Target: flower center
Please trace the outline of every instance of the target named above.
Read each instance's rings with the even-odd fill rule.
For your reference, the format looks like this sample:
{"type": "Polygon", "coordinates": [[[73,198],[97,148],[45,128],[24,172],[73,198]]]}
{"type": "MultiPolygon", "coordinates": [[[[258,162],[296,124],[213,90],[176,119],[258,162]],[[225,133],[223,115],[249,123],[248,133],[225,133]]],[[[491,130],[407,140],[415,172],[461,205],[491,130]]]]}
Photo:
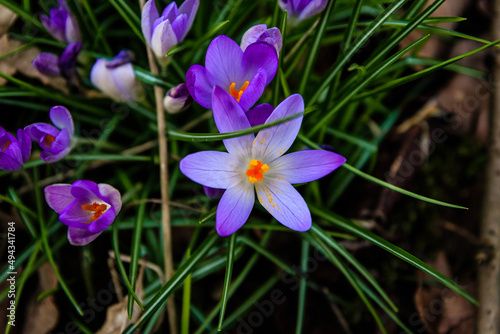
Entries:
{"type": "Polygon", "coordinates": [[[94,203],[90,205],[86,204],[82,205],[82,209],[87,211],[94,212],[91,218],[91,221],[94,221],[98,219],[107,209],[107,205],[105,204],[99,204],[95,202],[94,203]]]}
{"type": "Polygon", "coordinates": [[[11,143],[11,142],[12,141],[8,140],[2,145],[4,146],[0,147],[0,152],[5,152],[3,151],[7,150],[11,143]]]}
{"type": "Polygon", "coordinates": [[[249,81],[245,81],[245,82],[241,88],[237,91],[235,89],[236,83],[234,82],[230,85],[229,90],[230,95],[234,97],[239,104],[239,100],[240,101],[242,95],[245,91],[249,84],[249,81]]]}
{"type": "Polygon", "coordinates": [[[55,137],[48,134],[46,134],[42,142],[46,147],[51,147],[51,144],[55,141],[55,137]]]}
{"type": "Polygon", "coordinates": [[[249,167],[247,171],[246,170],[246,175],[252,184],[259,181],[262,181],[264,177],[264,173],[265,173],[269,170],[269,166],[266,164],[262,164],[262,162],[258,160],[254,159],[252,159],[249,163],[249,167]]]}

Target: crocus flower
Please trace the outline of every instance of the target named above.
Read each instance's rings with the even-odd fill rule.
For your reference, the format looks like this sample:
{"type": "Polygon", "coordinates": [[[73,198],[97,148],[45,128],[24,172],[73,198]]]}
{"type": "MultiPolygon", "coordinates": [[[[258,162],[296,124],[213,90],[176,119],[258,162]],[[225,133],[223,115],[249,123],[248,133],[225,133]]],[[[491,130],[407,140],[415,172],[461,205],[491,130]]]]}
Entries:
{"type": "MultiPolygon", "coordinates": [[[[232,234],[246,222],[255,202],[254,188],[256,192],[258,200],[266,210],[282,224],[296,231],[307,231],[311,225],[311,217],[310,212],[303,198],[291,184],[313,181],[326,175],[337,168],[345,162],[345,158],[333,152],[318,150],[300,151],[284,155],[297,136],[303,117],[299,116],[280,124],[260,131],[256,137],[252,134],[223,141],[228,152],[205,151],[187,155],[180,163],[180,169],[190,179],[205,186],[226,190],[219,203],[216,214],[215,227],[219,235],[226,236],[232,234]]],[[[216,125],[221,133],[249,128],[250,124],[243,110],[231,96],[221,88],[216,86],[213,95],[213,112],[216,125]]],[[[304,111],[304,105],[302,97],[296,94],[289,97],[278,105],[266,121],[268,123],[304,111]]]]}
{"type": "Polygon", "coordinates": [[[274,47],[278,55],[282,47],[282,38],[281,33],[279,29],[275,27],[268,29],[266,24],[260,24],[252,27],[247,30],[244,34],[240,45],[242,50],[245,51],[248,46],[254,43],[259,42],[264,42],[269,44],[274,47]]]}
{"type": "Polygon", "coordinates": [[[20,169],[23,163],[25,163],[29,158],[31,151],[31,141],[28,134],[22,129],[18,129],[17,134],[17,139],[2,127],[0,127],[0,169],[7,171],[16,171],[20,169]]]}
{"type": "Polygon", "coordinates": [[[70,113],[64,106],[55,106],[50,109],[49,115],[53,125],[45,123],[35,123],[24,128],[32,141],[38,142],[42,150],[40,157],[44,162],[51,163],[60,160],[69,154],[71,150],[71,143],[74,133],[74,124],[70,113]]]}
{"type": "Polygon", "coordinates": [[[41,73],[48,76],[53,77],[61,76],[67,79],[71,79],[75,75],[77,58],[82,48],[82,42],[73,42],[68,44],[68,45],[63,52],[60,58],[56,55],[51,53],[39,53],[31,65],[41,73]]]}
{"type": "Polygon", "coordinates": [[[110,185],[102,183],[98,184],[94,182],[85,180],[78,180],[71,184],[55,184],[48,186],[44,189],[45,197],[48,205],[59,214],[59,221],[68,226],[68,239],[71,244],[81,246],[89,243],[102,233],[105,229],[111,225],[121,208],[121,197],[119,191],[110,185]]]}
{"type": "Polygon", "coordinates": [[[278,0],[279,4],[282,9],[287,11],[289,17],[298,21],[304,20],[319,13],[324,10],[327,4],[328,0],[278,0]]]}
{"type": "Polygon", "coordinates": [[[163,101],[165,110],[170,113],[173,114],[180,112],[188,108],[192,101],[192,97],[190,96],[189,92],[185,83],[182,83],[172,88],[167,92],[163,101]]]}
{"type": "Polygon", "coordinates": [[[164,10],[161,16],[160,16],[153,0],[149,0],[145,4],[142,10],[142,17],[141,24],[143,34],[148,44],[159,59],[164,58],[169,50],[184,39],[191,27],[199,5],[199,0],[187,0],[178,8],[176,3],[172,1],[164,10]]]}
{"type": "Polygon", "coordinates": [[[261,96],[265,88],[272,80],[277,70],[278,60],[275,48],[264,42],[259,42],[249,45],[244,52],[238,44],[228,37],[222,35],[215,38],[209,46],[206,54],[205,67],[198,65],[191,66],[186,75],[186,82],[189,92],[196,102],[206,108],[212,109],[212,92],[214,86],[219,86],[234,98],[245,111],[251,108],[261,96]]]}
{"type": "Polygon", "coordinates": [[[90,78],[93,85],[100,89],[105,94],[117,101],[122,102],[131,102],[137,99],[140,94],[141,89],[134,72],[131,62],[133,55],[130,50],[122,50],[116,57],[111,60],[103,59],[97,59],[91,70],[90,78]]]}
{"type": "Polygon", "coordinates": [[[50,11],[50,17],[43,15],[40,16],[42,23],[49,32],[58,40],[64,43],[77,42],[81,41],[80,32],[76,21],[70,11],[69,8],[64,0],[58,0],[59,8],[52,8],[50,11]]]}

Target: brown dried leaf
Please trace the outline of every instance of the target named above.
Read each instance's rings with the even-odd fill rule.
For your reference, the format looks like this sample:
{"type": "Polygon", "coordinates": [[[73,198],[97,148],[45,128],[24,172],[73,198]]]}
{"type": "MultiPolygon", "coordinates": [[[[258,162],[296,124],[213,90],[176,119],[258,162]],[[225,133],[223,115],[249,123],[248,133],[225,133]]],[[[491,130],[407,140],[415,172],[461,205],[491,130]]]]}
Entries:
{"type": "Polygon", "coordinates": [[[49,333],[57,325],[59,316],[59,311],[56,305],[54,296],[48,296],[40,301],[37,301],[37,296],[43,292],[57,287],[58,283],[57,278],[49,263],[45,263],[38,269],[39,285],[35,292],[31,297],[27,305],[25,321],[23,325],[23,334],[29,334],[34,333],[34,329],[36,329],[36,333],[39,334],[49,333]]]}
{"type": "Polygon", "coordinates": [[[17,18],[17,15],[13,12],[4,6],[0,4],[0,36],[6,33],[11,25],[14,23],[17,18]]]}
{"type": "MultiPolygon", "coordinates": [[[[415,305],[420,317],[426,326],[427,332],[431,334],[469,334],[474,333],[474,310],[472,304],[462,297],[458,295],[447,288],[433,284],[428,285],[424,285],[422,281],[431,279],[429,275],[418,272],[419,286],[414,296],[415,305]]],[[[436,260],[429,265],[446,276],[451,278],[451,271],[444,252],[440,252],[437,256],[436,260]]]]}
{"type": "MultiPolygon", "coordinates": [[[[66,80],[60,77],[54,78],[43,75],[32,67],[31,63],[41,51],[35,47],[28,47],[30,48],[15,53],[8,57],[0,59],[0,71],[10,76],[14,75],[18,72],[26,76],[39,79],[44,85],[48,85],[67,94],[69,92],[67,86],[66,80]]],[[[18,49],[24,45],[22,42],[9,39],[7,35],[5,34],[0,37],[0,56],[18,49]]],[[[0,87],[6,84],[7,80],[0,78],[0,87]]]]}

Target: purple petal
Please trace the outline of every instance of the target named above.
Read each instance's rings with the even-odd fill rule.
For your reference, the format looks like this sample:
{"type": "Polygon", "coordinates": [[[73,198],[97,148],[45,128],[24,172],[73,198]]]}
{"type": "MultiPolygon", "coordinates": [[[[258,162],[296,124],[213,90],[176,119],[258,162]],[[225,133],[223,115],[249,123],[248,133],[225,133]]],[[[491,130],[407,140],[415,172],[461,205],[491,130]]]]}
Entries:
{"type": "Polygon", "coordinates": [[[116,213],[114,211],[110,206],[100,217],[91,223],[88,227],[88,231],[94,233],[102,232],[103,231],[109,227],[113,222],[116,217],[116,213]]]}
{"type": "Polygon", "coordinates": [[[69,153],[71,146],[71,139],[69,133],[67,129],[62,129],[59,134],[55,137],[55,139],[52,143],[49,148],[42,146],[42,142],[40,145],[44,150],[53,154],[57,154],[59,159],[55,160],[53,159],[55,158],[50,158],[49,161],[45,160],[45,161],[50,163],[61,159],[62,158],[69,153]],[[62,152],[66,152],[66,153],[63,157],[58,154],[61,153],[62,152]]]}
{"type": "Polygon", "coordinates": [[[307,231],[311,226],[312,221],[309,209],[303,198],[291,184],[284,180],[265,177],[263,181],[255,183],[255,188],[257,192],[258,200],[271,215],[282,224],[295,231],[307,231]]]}
{"type": "Polygon", "coordinates": [[[327,4],[328,0],[313,0],[303,8],[298,16],[299,21],[304,20],[319,13],[324,10],[327,4]]]}
{"type": "Polygon", "coordinates": [[[59,214],[75,200],[75,197],[71,193],[71,184],[54,184],[44,188],[44,192],[46,201],[49,206],[50,207],[59,214]]]}
{"type": "Polygon", "coordinates": [[[53,77],[57,77],[61,75],[58,63],[58,59],[57,55],[50,53],[40,53],[32,62],[32,66],[39,72],[47,76],[53,77]]]}
{"type": "Polygon", "coordinates": [[[49,124],[45,123],[35,123],[25,127],[24,129],[28,134],[31,140],[34,141],[39,142],[44,135],[48,134],[52,136],[55,137],[59,134],[60,131],[53,126],[49,124]]]}
{"type": "MultiPolygon", "coordinates": [[[[232,96],[218,86],[215,86],[212,96],[212,100],[213,114],[216,125],[220,133],[236,131],[246,129],[250,127],[250,124],[243,110],[232,96]]],[[[252,144],[254,137],[253,133],[244,136],[223,140],[225,146],[230,154],[238,158],[250,156],[252,144]]]]}
{"type": "MultiPolygon", "coordinates": [[[[242,87],[245,81],[245,76],[242,60],[243,62],[243,52],[236,42],[226,36],[222,35],[217,37],[212,41],[207,50],[205,66],[208,80],[213,85],[218,85],[225,90],[229,90],[230,85],[234,82],[237,88],[242,87]]],[[[250,77],[251,78],[255,75],[252,73],[250,77]]]]}
{"type": "Polygon", "coordinates": [[[239,103],[243,110],[247,110],[251,108],[259,99],[262,95],[266,86],[266,80],[267,78],[265,70],[262,68],[260,68],[255,75],[251,80],[248,86],[244,92],[241,96],[239,103]]]}
{"type": "Polygon", "coordinates": [[[154,0],[148,0],[145,4],[142,9],[142,13],[141,24],[143,34],[148,44],[151,45],[151,40],[153,32],[152,27],[154,22],[159,18],[159,14],[155,4],[154,0]]]}
{"type": "Polygon", "coordinates": [[[115,188],[107,184],[101,183],[97,185],[100,196],[105,202],[111,205],[114,212],[117,215],[121,209],[122,204],[120,192],[115,188]]]}
{"type": "Polygon", "coordinates": [[[257,71],[262,67],[265,71],[267,76],[266,79],[266,85],[270,83],[274,77],[276,73],[278,66],[278,59],[276,49],[272,46],[266,43],[262,42],[258,42],[250,45],[245,51],[243,55],[243,62],[246,67],[246,72],[245,77],[254,76],[257,71]]]}
{"type": "Polygon", "coordinates": [[[266,176],[283,179],[292,184],[308,182],[318,179],[328,174],[342,165],[347,160],[339,154],[321,150],[307,150],[305,151],[300,151],[285,155],[272,162],[269,166],[269,171],[266,176]]]}
{"type": "Polygon", "coordinates": [[[131,62],[133,61],[135,57],[133,52],[132,51],[127,49],[123,49],[112,59],[106,62],[106,68],[111,69],[116,68],[131,62]]]}
{"type": "Polygon", "coordinates": [[[185,35],[187,19],[187,15],[186,14],[182,14],[177,17],[172,23],[172,28],[176,36],[178,42],[182,41],[184,35],[185,35]]]}
{"type": "Polygon", "coordinates": [[[199,65],[192,65],[189,69],[186,75],[186,84],[189,92],[193,99],[202,106],[208,109],[212,109],[212,92],[213,88],[207,79],[206,72],[205,68],[199,65]]]}
{"type": "Polygon", "coordinates": [[[216,199],[220,198],[224,193],[225,191],[225,189],[215,188],[204,186],[203,187],[205,193],[209,198],[216,199]]]}
{"type": "Polygon", "coordinates": [[[158,58],[166,57],[166,53],[174,46],[179,42],[169,20],[167,20],[162,22],[154,29],[151,41],[151,47],[153,51],[158,58]]]}
{"type": "Polygon", "coordinates": [[[67,236],[70,243],[71,244],[75,246],[81,246],[86,245],[92,241],[99,236],[102,232],[94,233],[87,231],[86,229],[82,229],[73,227],[69,227],[68,230],[67,236]]]}
{"type": "MultiPolygon", "coordinates": [[[[302,115],[273,127],[260,130],[254,141],[252,149],[252,156],[264,163],[270,163],[277,158],[284,154],[290,147],[294,141],[299,131],[303,116],[302,115]]],[[[289,97],[279,104],[266,121],[266,124],[303,111],[304,109],[304,103],[302,98],[299,94],[294,94],[289,97]]]]}
{"type": "Polygon", "coordinates": [[[6,132],[7,132],[4,128],[0,126],[0,135],[1,135],[6,132]]]}
{"type": "Polygon", "coordinates": [[[136,79],[135,74],[133,67],[131,63],[127,63],[119,67],[109,70],[114,81],[115,85],[120,93],[121,99],[118,101],[131,102],[137,99],[137,97],[141,95],[140,92],[141,88],[139,84],[136,79]]]}
{"type": "Polygon", "coordinates": [[[272,105],[265,103],[266,104],[261,104],[251,109],[246,112],[246,115],[252,127],[255,126],[259,125],[264,124],[273,111],[274,109],[272,105]]]}
{"type": "Polygon", "coordinates": [[[65,25],[65,39],[67,43],[76,42],[80,42],[81,40],[80,32],[77,24],[75,19],[71,13],[72,12],[68,12],[68,14],[65,25]]]}
{"type": "Polygon", "coordinates": [[[197,10],[199,6],[199,0],[186,0],[179,8],[179,14],[187,14],[188,18],[187,19],[185,30],[183,35],[180,39],[184,39],[191,27],[197,12],[197,10]]]}
{"type": "Polygon", "coordinates": [[[77,57],[80,52],[82,48],[82,42],[71,42],[65,49],[62,54],[58,61],[58,65],[62,76],[65,78],[71,78],[76,68],[77,57]]]}
{"type": "Polygon", "coordinates": [[[242,167],[238,161],[228,153],[212,151],[203,151],[188,155],[182,159],[179,166],[182,173],[193,181],[208,187],[226,189],[233,186],[240,181],[243,177],[242,167]]]}
{"type": "Polygon", "coordinates": [[[258,41],[260,36],[267,30],[267,25],[265,24],[261,24],[253,26],[246,31],[242,37],[241,41],[240,46],[243,51],[245,51],[248,46],[258,41]]]}
{"type": "Polygon", "coordinates": [[[179,14],[178,8],[176,3],[174,2],[176,1],[173,1],[167,5],[163,11],[161,15],[165,20],[167,19],[173,22],[175,19],[179,14]]]}
{"type": "Polygon", "coordinates": [[[59,217],[59,221],[68,226],[84,229],[87,229],[91,222],[92,212],[87,210],[83,210],[82,205],[88,205],[92,204],[92,201],[85,197],[77,198],[65,208],[64,208],[59,217]]]}
{"type": "Polygon", "coordinates": [[[18,129],[17,134],[18,139],[21,149],[21,154],[23,163],[24,163],[29,159],[31,152],[32,144],[29,136],[27,132],[21,129],[18,129]]]}
{"type": "Polygon", "coordinates": [[[114,99],[118,101],[122,101],[123,97],[121,95],[120,91],[116,85],[110,72],[110,69],[106,68],[107,60],[103,59],[97,59],[91,70],[90,77],[92,84],[100,90],[105,94],[114,99]]]}
{"type": "Polygon", "coordinates": [[[74,126],[72,118],[70,113],[65,107],[61,106],[55,106],[50,109],[49,115],[52,122],[57,128],[62,129],[67,129],[71,137],[74,133],[74,126]]]}
{"type": "Polygon", "coordinates": [[[10,172],[12,171],[16,171],[20,169],[22,165],[21,166],[21,161],[10,155],[6,153],[2,152],[0,152],[0,169],[6,171],[10,172]]]}
{"type": "Polygon", "coordinates": [[[217,208],[215,226],[218,234],[223,237],[230,235],[240,228],[247,220],[253,207],[255,201],[255,197],[253,189],[253,185],[245,180],[226,190],[219,203],[217,208]]]}
{"type": "Polygon", "coordinates": [[[86,197],[92,202],[96,201],[100,202],[102,200],[99,196],[99,190],[98,186],[95,182],[86,180],[77,180],[72,184],[71,193],[75,198],[86,197]]]}

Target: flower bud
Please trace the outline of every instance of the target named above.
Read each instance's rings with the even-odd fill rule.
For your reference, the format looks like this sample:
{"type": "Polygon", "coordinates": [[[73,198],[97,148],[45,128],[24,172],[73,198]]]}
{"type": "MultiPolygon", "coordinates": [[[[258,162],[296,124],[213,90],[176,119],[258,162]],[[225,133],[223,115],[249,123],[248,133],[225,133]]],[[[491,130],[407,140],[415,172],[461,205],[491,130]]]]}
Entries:
{"type": "Polygon", "coordinates": [[[252,27],[245,32],[242,38],[241,45],[242,50],[245,51],[248,46],[254,43],[260,42],[264,42],[274,47],[278,55],[282,47],[282,37],[279,29],[275,27],[267,29],[267,24],[260,24],[252,27]]]}
{"type": "Polygon", "coordinates": [[[80,32],[77,23],[64,0],[59,0],[59,8],[52,8],[50,11],[50,17],[43,15],[40,16],[42,23],[48,31],[52,34],[54,38],[64,43],[77,42],[81,41],[80,32]]]}
{"type": "Polygon", "coordinates": [[[165,96],[163,101],[165,110],[169,113],[174,114],[182,111],[188,108],[192,101],[193,100],[189,93],[189,92],[185,83],[182,83],[170,89],[165,96]]]}

